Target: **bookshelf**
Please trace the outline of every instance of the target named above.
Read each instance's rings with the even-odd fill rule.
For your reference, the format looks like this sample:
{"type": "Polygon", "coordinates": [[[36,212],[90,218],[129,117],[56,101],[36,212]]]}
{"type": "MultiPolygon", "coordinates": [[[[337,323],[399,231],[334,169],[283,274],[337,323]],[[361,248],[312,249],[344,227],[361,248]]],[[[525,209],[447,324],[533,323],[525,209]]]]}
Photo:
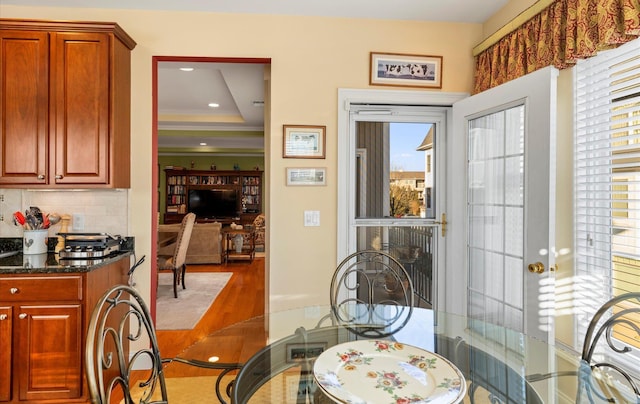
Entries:
{"type": "Polygon", "coordinates": [[[239,206],[237,210],[241,213],[239,218],[217,218],[213,219],[197,218],[198,222],[217,221],[225,223],[234,221],[242,223],[251,223],[255,217],[262,212],[262,200],[263,172],[259,170],[245,171],[234,170],[230,171],[214,171],[165,168],[166,183],[164,223],[176,223],[181,221],[183,216],[188,212],[188,197],[190,189],[220,189],[235,190],[238,194],[237,202],[239,206]]]}

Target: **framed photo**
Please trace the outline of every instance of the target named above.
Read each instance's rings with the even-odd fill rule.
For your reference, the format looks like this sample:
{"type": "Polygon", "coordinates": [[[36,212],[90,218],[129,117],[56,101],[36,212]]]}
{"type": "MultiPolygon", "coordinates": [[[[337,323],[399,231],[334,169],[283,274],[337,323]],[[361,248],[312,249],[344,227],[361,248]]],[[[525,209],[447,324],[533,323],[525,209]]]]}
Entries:
{"type": "Polygon", "coordinates": [[[325,138],[326,126],[298,125],[283,125],[284,138],[283,141],[283,158],[316,158],[325,159],[325,138]]]}
{"type": "Polygon", "coordinates": [[[301,362],[310,359],[314,359],[318,357],[327,347],[327,343],[308,343],[306,344],[301,343],[297,344],[286,344],[286,362],[291,363],[301,362]]]}
{"type": "Polygon", "coordinates": [[[403,54],[379,53],[371,52],[370,57],[370,85],[438,88],[442,88],[442,68],[443,58],[438,56],[403,54]]]}
{"type": "Polygon", "coordinates": [[[326,168],[286,168],[286,182],[287,186],[322,186],[326,185],[326,168]]]}

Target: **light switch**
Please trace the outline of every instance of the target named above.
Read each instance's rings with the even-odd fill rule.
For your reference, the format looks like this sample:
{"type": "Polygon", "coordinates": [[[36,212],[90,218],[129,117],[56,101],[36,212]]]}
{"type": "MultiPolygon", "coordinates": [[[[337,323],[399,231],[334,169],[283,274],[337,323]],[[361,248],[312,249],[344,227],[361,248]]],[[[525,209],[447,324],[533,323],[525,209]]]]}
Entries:
{"type": "Polygon", "coordinates": [[[304,211],[304,226],[320,226],[320,212],[318,211],[304,211]]]}
{"type": "Polygon", "coordinates": [[[85,218],[83,214],[74,213],[72,217],[72,230],[75,231],[83,231],[85,226],[85,218]]]}

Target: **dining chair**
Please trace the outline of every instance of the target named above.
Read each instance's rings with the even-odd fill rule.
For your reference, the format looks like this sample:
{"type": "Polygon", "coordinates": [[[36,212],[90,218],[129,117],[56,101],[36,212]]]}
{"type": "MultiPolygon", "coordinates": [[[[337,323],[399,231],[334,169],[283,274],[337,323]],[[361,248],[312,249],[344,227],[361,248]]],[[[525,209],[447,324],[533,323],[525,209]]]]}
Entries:
{"type": "MultiPolygon", "coordinates": [[[[213,363],[172,358],[166,359],[161,358],[158,346],[155,329],[149,313],[148,307],[136,289],[127,285],[116,285],[108,290],[98,301],[93,310],[89,323],[85,347],[85,372],[91,402],[95,404],[109,404],[120,399],[122,404],[143,403],[168,403],[168,393],[163,370],[164,364],[175,361],[202,368],[213,369],[220,371],[215,385],[216,395],[221,403],[226,403],[221,391],[222,378],[230,372],[241,368],[241,364],[231,363],[213,363]],[[132,344],[144,346],[133,353],[130,349],[132,344]]],[[[226,385],[226,393],[230,398],[234,380],[226,385]]]]}
{"type": "MultiPolygon", "coordinates": [[[[265,246],[265,225],[266,223],[264,214],[260,214],[256,216],[251,225],[248,225],[247,228],[252,228],[254,231],[254,243],[255,247],[261,246],[263,249],[265,246]]],[[[251,243],[247,236],[245,236],[244,243],[251,243]]]]}
{"type": "Polygon", "coordinates": [[[352,329],[360,336],[381,338],[392,335],[404,326],[411,316],[414,304],[413,284],[409,275],[402,264],[388,253],[378,250],[363,250],[351,254],[341,261],[334,272],[330,286],[330,302],[332,311],[333,321],[345,325],[358,325],[352,329]]]}
{"type": "Polygon", "coordinates": [[[580,376],[579,380],[581,391],[585,393],[590,403],[595,397],[610,402],[633,402],[640,403],[640,386],[637,375],[633,376],[627,369],[617,363],[615,356],[622,354],[635,354],[635,359],[627,358],[637,364],[637,355],[640,355],[640,344],[636,341],[640,340],[640,292],[631,292],[614,297],[601,306],[590,322],[586,332],[581,357],[583,365],[580,370],[580,376]],[[633,401],[619,389],[620,383],[628,388],[634,397],[633,401]]]}
{"type": "Polygon", "coordinates": [[[169,270],[173,272],[173,282],[174,298],[178,297],[177,285],[182,283],[182,288],[185,289],[186,257],[196,217],[195,213],[189,213],[184,216],[175,243],[176,246],[172,256],[158,255],[157,260],[157,272],[169,270]]]}
{"type": "Polygon", "coordinates": [[[627,363],[637,363],[637,355],[640,355],[640,349],[637,342],[640,338],[640,292],[630,292],[611,298],[598,309],[588,325],[583,344],[579,369],[575,371],[566,371],[547,374],[539,374],[531,375],[527,379],[533,382],[550,378],[565,376],[578,377],[578,388],[576,402],[581,402],[585,399],[590,403],[600,402],[629,403],[634,402],[640,404],[640,390],[639,379],[620,363],[625,360],[618,355],[631,354],[625,359],[627,363]]]}

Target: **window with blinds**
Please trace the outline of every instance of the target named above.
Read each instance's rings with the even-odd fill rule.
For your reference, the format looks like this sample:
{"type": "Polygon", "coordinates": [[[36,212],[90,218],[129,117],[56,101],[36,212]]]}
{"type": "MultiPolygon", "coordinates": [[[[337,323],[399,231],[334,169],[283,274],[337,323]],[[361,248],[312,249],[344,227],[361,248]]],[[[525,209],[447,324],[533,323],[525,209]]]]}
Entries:
{"type": "MultiPolygon", "coordinates": [[[[575,154],[575,237],[576,297],[578,341],[582,341],[589,321],[599,306],[612,297],[627,292],[640,292],[640,38],[613,50],[605,51],[592,58],[580,61],[576,66],[575,85],[576,131],[574,148],[575,154]]],[[[640,342],[633,337],[637,335],[620,326],[613,336],[640,348],[640,342]]]]}

